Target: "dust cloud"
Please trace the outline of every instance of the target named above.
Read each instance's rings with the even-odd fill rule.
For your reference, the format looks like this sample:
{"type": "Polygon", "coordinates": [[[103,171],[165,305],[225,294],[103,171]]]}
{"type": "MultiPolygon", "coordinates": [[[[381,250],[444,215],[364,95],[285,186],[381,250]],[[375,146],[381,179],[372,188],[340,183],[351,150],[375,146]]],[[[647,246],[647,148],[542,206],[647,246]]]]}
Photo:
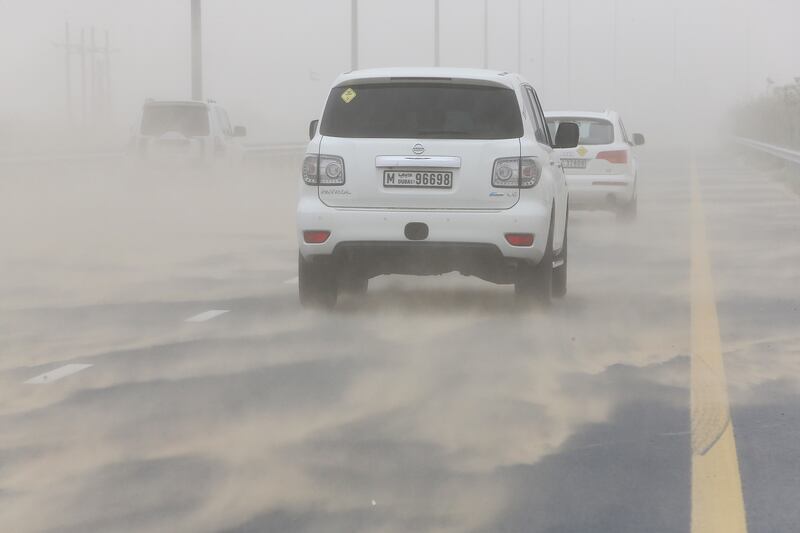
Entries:
{"type": "MultiPolygon", "coordinates": [[[[580,213],[571,220],[574,293],[552,311],[514,307],[512,289],[458,276],[379,278],[363,301],[346,297],[333,314],[301,311],[297,303],[295,212],[308,122],[318,118],[333,79],[351,68],[350,0],[203,1],[204,92],[249,132],[240,142],[252,156],[225,168],[141,168],[135,163],[135,135],[146,100],[190,100],[189,2],[72,0],[0,1],[0,401],[0,520],[11,531],[184,531],[372,531],[496,531],[504,517],[526,525],[524,493],[538,499],[534,509],[555,532],[571,495],[589,505],[585,516],[598,516],[616,503],[603,481],[620,480],[650,496],[658,492],[629,472],[648,472],[682,497],[658,506],[631,497],[641,512],[685,518],[685,478],[663,474],[677,462],[688,431],[689,317],[689,153],[699,154],[704,172],[714,173],[736,109],[752,108],[800,74],[796,1],[489,0],[488,58],[491,69],[520,72],[537,88],[545,109],[618,110],[630,131],[648,136],[641,153],[643,213],[634,225],[621,223],[608,213],[580,213]],[[94,365],[62,386],[31,388],[22,381],[73,360],[94,365]],[[70,85],[65,85],[65,28],[73,46],[94,27],[98,48],[81,82],[80,54],[70,54],[70,85]],[[197,328],[184,319],[207,309],[236,310],[197,328]],[[574,477],[561,475],[577,458],[602,463],[599,475],[588,465],[574,477]],[[651,465],[642,441],[662,454],[651,465]]],[[[433,66],[434,0],[366,0],[359,5],[359,67],[433,66]]],[[[481,0],[441,0],[441,66],[482,67],[485,5],[481,0]]],[[[768,333],[792,351],[798,347],[784,322],[796,312],[772,284],[761,302],[778,316],[768,333]]],[[[739,361],[738,392],[778,379],[779,375],[739,361]]],[[[763,197],[792,225],[796,200],[776,201],[783,189],[768,185],[763,197]]],[[[791,252],[770,257],[781,264],[772,283],[795,281],[791,252]]],[[[748,264],[728,239],[719,248],[730,263],[748,264]]],[[[711,206],[710,210],[735,227],[736,215],[711,206]]],[[[787,355],[775,367],[799,371],[787,355]]],[[[737,339],[739,353],[753,348],[746,339],[737,339]]],[[[732,291],[736,278],[719,284],[732,291]]]]}

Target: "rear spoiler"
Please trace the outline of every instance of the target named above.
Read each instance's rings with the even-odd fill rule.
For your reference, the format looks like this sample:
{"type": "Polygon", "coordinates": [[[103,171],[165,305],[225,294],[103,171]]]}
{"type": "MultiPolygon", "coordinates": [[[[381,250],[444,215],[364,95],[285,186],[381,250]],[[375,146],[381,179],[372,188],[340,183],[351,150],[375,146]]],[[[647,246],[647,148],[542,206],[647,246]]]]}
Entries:
{"type": "Polygon", "coordinates": [[[388,85],[393,83],[404,84],[410,83],[431,84],[439,83],[444,84],[467,85],[508,89],[514,89],[511,85],[497,81],[481,79],[442,77],[429,77],[385,77],[353,78],[339,83],[334,88],[340,88],[344,89],[353,85],[388,85]]]}

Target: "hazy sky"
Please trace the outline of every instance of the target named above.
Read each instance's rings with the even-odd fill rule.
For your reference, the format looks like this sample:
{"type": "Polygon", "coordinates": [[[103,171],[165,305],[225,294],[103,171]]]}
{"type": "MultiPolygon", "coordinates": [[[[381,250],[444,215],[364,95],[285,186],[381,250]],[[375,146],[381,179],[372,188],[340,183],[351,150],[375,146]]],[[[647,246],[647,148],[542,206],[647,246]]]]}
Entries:
{"type": "MultiPolygon", "coordinates": [[[[522,58],[518,56],[517,0],[490,0],[490,67],[523,72],[537,87],[547,108],[617,108],[628,116],[632,129],[660,129],[675,121],[675,109],[688,110],[693,117],[710,118],[737,98],[763,91],[767,75],[784,84],[800,73],[800,2],[793,0],[522,0],[522,58]]],[[[119,124],[132,124],[144,98],[186,98],[189,93],[189,0],[0,0],[0,87],[0,117],[15,123],[65,118],[64,53],[52,44],[64,40],[64,22],[70,21],[75,40],[81,27],[96,26],[99,45],[108,28],[115,51],[111,63],[114,118],[119,124]]],[[[333,78],[350,67],[350,0],[205,0],[204,5],[205,94],[227,106],[234,122],[249,126],[254,137],[275,141],[301,140],[308,121],[316,115],[333,78]]],[[[433,59],[433,0],[360,0],[360,67],[432,65],[433,59]]],[[[448,66],[481,66],[483,54],[483,0],[442,0],[441,61],[448,66]]],[[[73,92],[75,108],[79,108],[79,57],[73,56],[73,92]]]]}

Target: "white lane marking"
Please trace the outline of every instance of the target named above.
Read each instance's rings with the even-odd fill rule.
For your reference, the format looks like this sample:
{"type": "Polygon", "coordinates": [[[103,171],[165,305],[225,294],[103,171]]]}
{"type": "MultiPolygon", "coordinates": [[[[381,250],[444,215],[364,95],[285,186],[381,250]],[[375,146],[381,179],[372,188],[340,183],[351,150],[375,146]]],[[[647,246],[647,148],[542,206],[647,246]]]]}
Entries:
{"type": "Polygon", "coordinates": [[[228,310],[210,310],[199,314],[186,319],[185,322],[204,322],[212,319],[216,317],[229,312],[228,310]]]}
{"type": "Polygon", "coordinates": [[[299,283],[299,277],[297,276],[294,277],[289,279],[283,282],[284,284],[291,285],[295,285],[299,283]]]}
{"type": "Polygon", "coordinates": [[[24,382],[26,384],[48,384],[59,380],[63,378],[86,369],[92,366],[92,364],[68,364],[54,370],[42,374],[32,378],[24,382]]]}

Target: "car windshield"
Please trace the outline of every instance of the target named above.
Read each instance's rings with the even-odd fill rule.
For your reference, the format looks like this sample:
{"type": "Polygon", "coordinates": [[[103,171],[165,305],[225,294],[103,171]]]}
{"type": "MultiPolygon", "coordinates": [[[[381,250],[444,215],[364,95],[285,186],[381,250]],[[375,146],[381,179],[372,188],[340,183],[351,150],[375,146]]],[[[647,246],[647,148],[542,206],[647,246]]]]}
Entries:
{"type": "Polygon", "coordinates": [[[560,124],[564,122],[572,122],[578,124],[580,133],[579,144],[584,145],[599,145],[612,144],[614,141],[614,128],[611,122],[603,119],[572,117],[547,118],[548,127],[554,139],[560,124]]]}
{"type": "Polygon", "coordinates": [[[385,84],[344,85],[334,88],[330,93],[321,124],[321,134],[326,136],[356,138],[412,138],[501,139],[520,138],[523,134],[520,110],[515,93],[507,88],[445,83],[389,83],[385,84]]]}
{"type": "Polygon", "coordinates": [[[159,136],[169,132],[176,132],[188,137],[199,136],[205,136],[209,134],[209,121],[207,109],[204,105],[186,104],[177,104],[173,105],[163,104],[145,105],[141,126],[141,134],[149,136],[159,136]]]}

